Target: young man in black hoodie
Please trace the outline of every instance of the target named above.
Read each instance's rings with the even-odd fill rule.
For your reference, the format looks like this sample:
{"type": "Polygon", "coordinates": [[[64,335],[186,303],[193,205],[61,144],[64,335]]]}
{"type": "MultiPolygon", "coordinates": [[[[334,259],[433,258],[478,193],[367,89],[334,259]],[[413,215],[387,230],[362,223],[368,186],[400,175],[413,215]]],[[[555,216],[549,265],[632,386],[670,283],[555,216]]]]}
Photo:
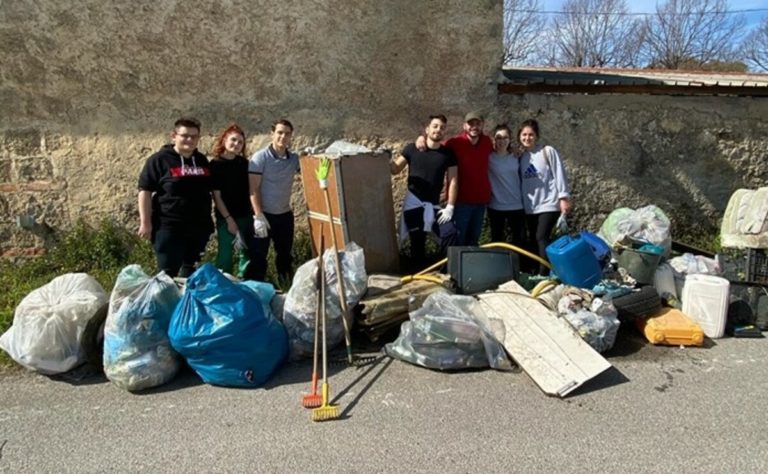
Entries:
{"type": "Polygon", "coordinates": [[[175,122],[170,144],[165,145],[148,159],[139,177],[138,203],[140,220],[138,235],[151,241],[156,255],[158,267],[172,277],[176,276],[187,277],[194,271],[195,264],[199,261],[213,229],[211,214],[211,194],[212,184],[208,159],[196,149],[200,136],[200,122],[193,118],[181,118],[175,122]]]}

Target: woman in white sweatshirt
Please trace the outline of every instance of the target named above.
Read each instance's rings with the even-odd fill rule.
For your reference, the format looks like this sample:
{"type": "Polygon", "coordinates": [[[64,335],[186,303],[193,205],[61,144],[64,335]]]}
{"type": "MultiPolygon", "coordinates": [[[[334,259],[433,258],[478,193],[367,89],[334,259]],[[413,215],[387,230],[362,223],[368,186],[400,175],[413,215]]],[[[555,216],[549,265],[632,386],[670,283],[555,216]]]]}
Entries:
{"type": "MultiPolygon", "coordinates": [[[[539,125],[536,120],[530,119],[522,122],[518,130],[517,136],[521,151],[520,161],[521,185],[529,242],[533,250],[546,259],[545,249],[550,242],[550,235],[560,215],[569,213],[571,208],[569,187],[565,169],[557,151],[552,147],[537,144],[540,136],[539,125]]],[[[546,267],[540,266],[539,273],[545,273],[546,267]]]]}

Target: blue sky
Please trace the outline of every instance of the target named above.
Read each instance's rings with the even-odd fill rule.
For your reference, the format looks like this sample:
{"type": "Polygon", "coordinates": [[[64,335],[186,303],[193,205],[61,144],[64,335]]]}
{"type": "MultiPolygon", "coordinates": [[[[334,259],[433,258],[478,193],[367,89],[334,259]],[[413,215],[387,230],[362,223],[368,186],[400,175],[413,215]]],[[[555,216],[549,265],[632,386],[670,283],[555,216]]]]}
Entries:
{"type": "MultiPolygon", "coordinates": [[[[729,0],[728,4],[731,10],[764,9],[768,8],[768,0],[729,0]]],[[[657,2],[653,0],[628,0],[627,2],[631,11],[639,13],[655,12],[655,6],[657,2]]],[[[759,23],[762,18],[768,16],[768,11],[764,11],[748,14],[746,14],[747,18],[747,27],[751,28],[759,23]]],[[[542,9],[548,11],[559,11],[565,0],[542,0],[542,9]]]]}

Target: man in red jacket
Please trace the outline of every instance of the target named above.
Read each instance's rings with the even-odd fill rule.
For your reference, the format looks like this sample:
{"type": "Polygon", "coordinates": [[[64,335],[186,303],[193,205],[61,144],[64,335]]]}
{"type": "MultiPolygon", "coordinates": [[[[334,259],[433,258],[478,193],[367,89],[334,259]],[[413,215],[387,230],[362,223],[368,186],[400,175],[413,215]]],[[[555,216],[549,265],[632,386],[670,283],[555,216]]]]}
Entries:
{"type": "Polygon", "coordinates": [[[482,115],[476,112],[470,112],[465,115],[463,131],[446,142],[446,146],[456,155],[458,167],[459,186],[454,215],[455,224],[459,228],[461,245],[477,245],[481,234],[486,207],[491,197],[491,188],[488,173],[490,156],[493,151],[493,142],[490,137],[483,133],[484,119],[482,115]]]}

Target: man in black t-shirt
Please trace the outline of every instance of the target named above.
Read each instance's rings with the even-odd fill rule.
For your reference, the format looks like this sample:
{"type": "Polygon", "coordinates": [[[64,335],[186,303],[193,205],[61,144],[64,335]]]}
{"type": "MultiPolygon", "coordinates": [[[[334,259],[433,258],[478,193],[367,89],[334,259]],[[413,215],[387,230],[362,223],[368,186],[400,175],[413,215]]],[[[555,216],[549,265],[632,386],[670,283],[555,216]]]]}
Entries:
{"type": "Polygon", "coordinates": [[[425,130],[427,148],[423,151],[418,150],[413,142],[403,149],[402,153],[390,162],[391,174],[399,174],[408,164],[408,190],[403,205],[401,224],[401,239],[407,233],[410,239],[411,255],[414,264],[419,265],[425,264],[425,244],[427,232],[432,232],[438,238],[441,254],[444,254],[448,246],[454,244],[457,236],[455,227],[452,221],[458,186],[456,158],[450,150],[440,143],[444,137],[447,121],[445,115],[432,115],[425,130]],[[446,172],[448,173],[448,200],[445,207],[441,207],[439,202],[446,172]]]}

